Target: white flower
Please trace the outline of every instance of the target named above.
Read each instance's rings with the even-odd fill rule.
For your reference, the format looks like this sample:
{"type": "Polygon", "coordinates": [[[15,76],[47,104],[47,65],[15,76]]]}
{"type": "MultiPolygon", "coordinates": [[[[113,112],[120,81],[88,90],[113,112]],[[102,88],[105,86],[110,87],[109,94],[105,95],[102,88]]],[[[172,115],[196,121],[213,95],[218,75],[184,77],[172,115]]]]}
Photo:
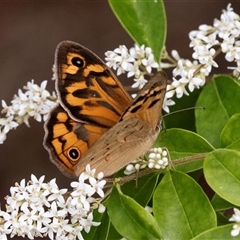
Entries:
{"type": "Polygon", "coordinates": [[[53,228],[53,224],[45,224],[43,228],[41,228],[39,232],[42,233],[44,233],[44,236],[48,236],[51,240],[54,240],[54,233],[57,231],[53,228]]]}
{"type": "Polygon", "coordinates": [[[79,177],[79,181],[80,183],[83,182],[87,179],[95,178],[96,169],[91,169],[90,164],[87,164],[86,169],[86,171],[82,173],[79,177]]]}
{"type": "Polygon", "coordinates": [[[139,68],[139,64],[137,62],[133,62],[135,63],[129,65],[129,70],[127,74],[127,76],[128,78],[134,76],[137,78],[140,77],[141,73],[140,69],[139,68]]]}
{"type": "Polygon", "coordinates": [[[142,59],[144,58],[146,53],[145,48],[145,46],[144,45],[140,46],[139,47],[136,43],[134,46],[135,47],[130,48],[130,50],[129,51],[131,56],[135,59],[142,59]]]}
{"type": "Polygon", "coordinates": [[[6,102],[3,100],[2,101],[2,105],[3,109],[2,109],[1,113],[5,113],[6,115],[6,117],[8,117],[15,114],[15,110],[12,108],[14,108],[13,104],[12,106],[7,106],[6,102]]]}
{"type": "Polygon", "coordinates": [[[54,200],[51,204],[50,209],[48,209],[48,210],[45,215],[45,216],[50,218],[53,217],[57,218],[61,217],[65,217],[67,213],[67,210],[65,209],[59,210],[56,202],[54,200]]]}
{"type": "MultiPolygon", "coordinates": [[[[181,79],[177,80],[177,79],[173,77],[173,81],[172,84],[171,84],[174,90],[173,92],[172,90],[172,93],[176,93],[177,98],[180,98],[184,95],[182,94],[189,95],[185,88],[185,87],[189,81],[188,80],[187,78],[183,76],[181,79]]],[[[167,93],[167,97],[169,98],[170,97],[170,93],[171,92],[167,93]]]]}
{"type": "Polygon", "coordinates": [[[51,218],[48,217],[45,211],[44,207],[41,207],[40,211],[38,208],[38,214],[35,216],[36,228],[37,231],[42,233],[42,227],[47,225],[51,222],[51,218]]]}
{"type": "Polygon", "coordinates": [[[47,184],[44,184],[45,175],[41,176],[38,180],[34,174],[31,174],[31,178],[30,183],[31,183],[30,187],[31,186],[37,191],[38,191],[42,188],[46,188],[47,186],[47,184]]]}
{"type": "Polygon", "coordinates": [[[167,113],[171,112],[170,111],[169,107],[167,106],[171,106],[175,105],[175,103],[170,97],[169,100],[165,94],[165,97],[163,103],[162,109],[167,113]]]}
{"type": "Polygon", "coordinates": [[[240,232],[240,225],[239,224],[235,224],[234,223],[233,228],[231,232],[231,236],[234,237],[238,236],[240,232]]]}
{"type": "Polygon", "coordinates": [[[213,28],[215,27],[208,25],[204,24],[199,26],[199,30],[195,30],[190,32],[189,35],[189,37],[191,41],[189,46],[195,48],[201,45],[205,45],[207,48],[211,48],[211,47],[219,44],[219,41],[216,39],[217,35],[216,28],[213,28]]]}
{"type": "Polygon", "coordinates": [[[66,234],[67,233],[71,233],[73,231],[74,227],[73,225],[72,227],[70,223],[69,225],[69,221],[68,219],[64,220],[65,219],[59,219],[59,225],[56,235],[56,239],[65,239],[69,239],[68,236],[67,237],[66,234]],[[64,234],[66,237],[65,237],[63,238],[64,234]]]}
{"type": "Polygon", "coordinates": [[[146,68],[147,72],[150,73],[152,72],[152,68],[158,68],[159,66],[159,64],[154,60],[154,56],[155,55],[151,54],[146,58],[142,59],[142,63],[146,68]]]}
{"type": "Polygon", "coordinates": [[[234,37],[230,37],[228,38],[221,43],[221,48],[223,53],[225,53],[229,51],[231,51],[231,50],[233,47],[235,40],[235,38],[234,37]]]}
{"type": "Polygon", "coordinates": [[[230,221],[234,221],[240,223],[240,210],[236,208],[232,209],[234,210],[234,214],[232,216],[229,220],[230,221]]]}
{"type": "Polygon", "coordinates": [[[29,208],[25,205],[27,204],[23,205],[22,204],[21,210],[23,213],[24,214],[20,215],[19,220],[18,218],[19,222],[23,222],[26,221],[26,224],[31,225],[33,224],[33,221],[37,219],[36,215],[37,211],[37,209],[33,208],[35,209],[29,210],[29,208]]]}
{"type": "Polygon", "coordinates": [[[11,116],[7,118],[0,118],[0,127],[1,125],[3,130],[1,131],[5,134],[6,134],[11,130],[16,128],[19,124],[13,120],[13,116],[11,116]]]}
{"type": "Polygon", "coordinates": [[[106,180],[103,180],[99,181],[93,178],[90,178],[89,181],[92,186],[95,190],[96,193],[102,198],[104,197],[104,193],[102,189],[103,189],[104,185],[106,184],[106,180]]]}
{"type": "Polygon", "coordinates": [[[109,67],[113,67],[114,70],[117,70],[117,75],[119,75],[123,73],[125,73],[125,71],[129,71],[129,70],[131,67],[131,62],[134,62],[134,58],[129,54],[128,50],[125,45],[121,45],[113,51],[107,51],[105,54],[106,58],[104,59],[108,62],[106,63],[109,67]]]}
{"type": "Polygon", "coordinates": [[[226,52],[225,58],[228,62],[237,61],[239,61],[240,59],[240,46],[239,41],[235,41],[234,45],[228,44],[227,45],[225,41],[222,45],[224,49],[225,47],[225,54],[226,52]],[[224,44],[225,42],[226,46],[226,48],[224,44]]]}
{"type": "Polygon", "coordinates": [[[229,65],[228,69],[232,69],[233,71],[233,76],[234,76],[239,79],[240,79],[240,61],[237,61],[237,66],[233,67],[233,66],[230,67],[229,65]]]}
{"type": "Polygon", "coordinates": [[[8,220],[10,220],[11,216],[11,215],[6,212],[5,212],[0,209],[0,239],[7,239],[7,236],[5,236],[9,234],[13,231],[11,230],[13,229],[9,228],[10,224],[8,224],[8,220]]]}
{"type": "Polygon", "coordinates": [[[86,195],[91,196],[95,193],[95,190],[91,185],[87,184],[83,181],[82,181],[80,177],[79,176],[79,181],[77,182],[73,182],[71,183],[71,187],[73,187],[73,190],[71,194],[74,197],[84,196],[86,199],[86,195]]]}
{"type": "Polygon", "coordinates": [[[143,88],[143,87],[147,82],[147,81],[142,74],[139,78],[135,78],[134,80],[135,82],[132,86],[132,88],[139,88],[139,89],[143,88]]]}
{"type": "Polygon", "coordinates": [[[115,59],[118,55],[118,54],[112,51],[109,51],[105,52],[105,54],[106,58],[105,56],[106,64],[109,68],[111,68],[116,69],[117,67],[115,59]]]}
{"type": "Polygon", "coordinates": [[[188,59],[181,59],[177,61],[177,66],[174,70],[173,68],[173,76],[176,77],[177,75],[182,76],[187,76],[187,71],[188,73],[189,69],[197,69],[199,67],[199,63],[196,61],[191,61],[188,59]]]}
{"type": "Polygon", "coordinates": [[[150,47],[146,47],[145,50],[145,58],[149,58],[151,54],[152,56],[153,54],[152,53],[152,49],[150,47]]]}
{"type": "MultiPolygon", "coordinates": [[[[176,93],[177,97],[180,98],[185,94],[188,95],[188,94],[185,88],[187,86],[191,93],[195,88],[200,88],[198,87],[205,85],[206,75],[202,73],[203,70],[207,71],[208,70],[209,70],[208,66],[202,67],[201,72],[200,72],[196,73],[197,69],[199,69],[200,63],[199,65],[196,61],[192,62],[190,60],[186,59],[180,59],[177,64],[177,67],[173,69],[173,81],[170,86],[169,84],[167,87],[166,97],[167,97],[169,105],[174,104],[174,102],[168,100],[176,93]]],[[[169,111],[168,107],[166,109],[169,111]]]]}
{"type": "Polygon", "coordinates": [[[67,191],[67,189],[63,189],[53,188],[51,191],[52,194],[48,196],[48,200],[51,201],[56,200],[61,203],[64,203],[65,201],[63,196],[67,191]]]}
{"type": "Polygon", "coordinates": [[[207,36],[203,37],[203,39],[202,39],[206,45],[206,46],[209,50],[210,48],[219,44],[219,41],[215,38],[217,38],[217,33],[216,31],[212,33],[207,36]]]}
{"type": "Polygon", "coordinates": [[[87,231],[87,234],[90,230],[91,226],[98,226],[101,224],[98,222],[93,222],[92,219],[93,221],[93,216],[92,211],[87,217],[86,219],[82,218],[80,221],[80,222],[83,227],[86,233],[87,231]]]}
{"type": "Polygon", "coordinates": [[[218,67],[218,65],[213,59],[215,58],[213,58],[216,52],[214,48],[210,48],[210,49],[205,45],[201,45],[197,47],[195,47],[195,51],[192,56],[193,56],[193,58],[198,60],[201,64],[203,64],[205,68],[206,68],[210,67],[209,71],[206,76],[209,75],[212,66],[214,67],[218,67]]]}
{"type": "Polygon", "coordinates": [[[187,78],[189,82],[188,83],[188,87],[191,93],[194,89],[204,85],[205,83],[205,77],[204,75],[200,73],[196,75],[194,75],[195,71],[195,69],[190,69],[188,72],[187,78]]]}
{"type": "Polygon", "coordinates": [[[6,134],[0,130],[0,144],[4,144],[3,143],[6,139],[6,134]]]}
{"type": "Polygon", "coordinates": [[[234,210],[234,214],[232,216],[229,220],[229,221],[233,221],[237,223],[233,225],[233,230],[231,232],[231,236],[233,236],[234,237],[239,235],[240,231],[240,210],[236,208],[232,209],[234,210]]]}

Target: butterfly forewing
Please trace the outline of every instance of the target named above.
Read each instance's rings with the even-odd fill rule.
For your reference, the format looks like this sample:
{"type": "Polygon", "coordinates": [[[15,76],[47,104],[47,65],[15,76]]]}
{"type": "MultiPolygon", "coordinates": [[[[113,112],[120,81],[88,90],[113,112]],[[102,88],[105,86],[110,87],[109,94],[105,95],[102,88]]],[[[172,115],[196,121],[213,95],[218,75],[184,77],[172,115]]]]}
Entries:
{"type": "Polygon", "coordinates": [[[99,57],[86,48],[77,43],[66,41],[59,44],[56,51],[55,62],[55,67],[57,75],[56,87],[61,104],[63,107],[75,121],[84,122],[110,128],[117,122],[118,122],[122,113],[131,102],[131,98],[113,73],[99,57]]]}
{"type": "Polygon", "coordinates": [[[157,73],[149,82],[146,87],[143,88],[133,102],[123,114],[121,120],[104,134],[83,157],[75,167],[75,172],[77,176],[82,172],[83,172],[87,164],[90,164],[91,168],[95,168],[99,172],[103,172],[105,177],[111,176],[115,173],[138,157],[144,154],[154,143],[159,133],[160,128],[157,124],[161,115],[162,105],[166,90],[167,78],[164,73],[157,73]]]}
{"type": "Polygon", "coordinates": [[[121,117],[120,121],[122,121],[129,118],[138,118],[143,120],[149,123],[154,127],[158,124],[161,111],[159,111],[162,107],[164,99],[165,94],[166,92],[167,78],[166,74],[163,72],[157,72],[151,79],[140,91],[132,103],[124,112],[121,117]]]}

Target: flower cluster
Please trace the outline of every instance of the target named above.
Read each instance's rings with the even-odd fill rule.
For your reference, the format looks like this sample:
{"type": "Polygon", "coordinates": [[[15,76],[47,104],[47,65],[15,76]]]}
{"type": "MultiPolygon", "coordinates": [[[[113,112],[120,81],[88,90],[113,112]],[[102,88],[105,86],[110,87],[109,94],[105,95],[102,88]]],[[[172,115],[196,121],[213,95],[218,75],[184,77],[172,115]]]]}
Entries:
{"type": "Polygon", "coordinates": [[[94,177],[95,169],[91,170],[89,164],[84,172],[81,174],[77,182],[72,182],[70,186],[74,189],[71,193],[67,194],[67,189],[59,189],[54,178],[48,183],[44,183],[44,175],[39,180],[32,174],[31,179],[26,185],[25,180],[23,180],[10,189],[11,195],[6,197],[6,211],[0,211],[0,239],[7,239],[7,235],[24,237],[26,236],[30,239],[34,239],[34,237],[42,237],[47,236],[51,239],[63,240],[61,239],[75,240],[77,236],[79,239],[83,239],[81,232],[84,231],[88,233],[91,227],[100,225],[99,221],[94,223],[92,210],[98,208],[98,212],[105,212],[105,207],[99,202],[104,196],[103,188],[106,182],[103,178],[103,174],[99,173],[97,177],[94,177]]]}
{"type": "Polygon", "coordinates": [[[231,236],[235,237],[239,235],[240,231],[240,210],[239,210],[236,208],[232,209],[234,210],[234,214],[232,216],[229,220],[229,221],[233,221],[237,222],[233,225],[233,230],[231,232],[231,236]]]}
{"type": "MultiPolygon", "coordinates": [[[[154,60],[154,56],[150,47],[145,47],[144,45],[140,46],[136,45],[128,50],[126,46],[122,45],[117,48],[113,51],[106,51],[105,56],[106,64],[111,68],[117,71],[117,75],[127,73],[127,78],[134,77],[134,83],[132,84],[132,88],[137,88],[141,89],[147,81],[146,76],[150,74],[154,68],[158,68],[159,64],[154,60]]],[[[166,95],[163,105],[163,109],[167,112],[169,112],[169,106],[173,105],[175,104],[173,100],[167,98],[166,95]]],[[[133,98],[137,94],[132,94],[133,98]]]]}
{"type": "Polygon", "coordinates": [[[150,149],[148,157],[148,161],[141,159],[134,160],[131,164],[127,165],[125,170],[124,173],[124,174],[129,175],[137,171],[138,171],[147,167],[151,169],[155,168],[156,169],[164,169],[166,168],[168,164],[168,160],[167,155],[168,155],[167,151],[162,149],[163,148],[157,147],[159,148],[154,148],[150,149]]]}
{"type": "Polygon", "coordinates": [[[189,34],[190,41],[190,46],[194,51],[192,55],[194,61],[180,58],[177,51],[172,51],[172,57],[169,57],[167,53],[165,53],[165,59],[169,60],[169,63],[162,63],[160,64],[162,68],[173,67],[175,62],[177,67],[173,69],[173,82],[168,88],[167,97],[170,98],[175,94],[179,99],[184,94],[189,95],[185,88],[187,85],[190,92],[191,92],[196,88],[203,86],[213,67],[217,68],[219,66],[214,59],[218,54],[223,53],[225,54],[225,59],[229,62],[236,62],[236,66],[230,67],[228,68],[234,70],[233,75],[239,79],[240,73],[240,43],[239,39],[240,35],[240,18],[233,10],[230,3],[221,15],[220,20],[216,19],[214,21],[213,26],[207,25],[200,25],[198,30],[191,31],[189,34]]]}
{"type": "Polygon", "coordinates": [[[216,19],[214,21],[213,26],[207,25],[200,25],[198,30],[191,31],[189,34],[190,41],[190,46],[194,51],[192,55],[193,61],[181,58],[176,50],[172,50],[171,57],[165,50],[162,57],[162,62],[159,64],[155,62],[152,50],[148,47],[136,45],[128,51],[128,50],[125,46],[121,46],[113,51],[105,52],[107,65],[117,71],[117,75],[127,72],[127,77],[131,77],[134,76],[134,83],[131,87],[137,87],[142,88],[147,81],[145,76],[151,73],[153,68],[158,68],[159,66],[162,68],[174,68],[172,72],[173,74],[172,83],[167,86],[167,91],[163,107],[166,112],[170,112],[168,106],[176,104],[170,99],[176,94],[176,98],[181,98],[184,94],[189,95],[186,89],[186,85],[190,92],[204,85],[206,81],[206,77],[211,73],[213,67],[218,68],[218,63],[214,60],[217,55],[221,53],[225,53],[225,59],[229,62],[236,62],[236,66],[229,67],[229,69],[233,69],[233,75],[240,79],[240,19],[239,15],[234,12],[230,3],[221,15],[220,20],[216,19]]]}
{"type": "Polygon", "coordinates": [[[167,155],[168,155],[167,151],[162,149],[163,148],[157,147],[159,148],[152,148],[148,157],[149,158],[148,163],[149,161],[148,166],[150,168],[161,169],[165,169],[168,164],[168,160],[167,155]]]}
{"type": "Polygon", "coordinates": [[[18,91],[18,95],[15,95],[9,107],[3,99],[2,102],[2,107],[3,107],[2,111],[5,115],[5,117],[0,118],[0,143],[3,143],[6,138],[6,134],[12,129],[14,129],[22,123],[24,122],[29,127],[29,117],[32,117],[41,123],[42,117],[45,121],[49,111],[54,107],[56,100],[56,96],[53,94],[52,96],[46,89],[47,81],[43,81],[39,87],[33,80],[27,83],[27,85],[24,89],[24,93],[20,88],[18,91]]]}
{"type": "Polygon", "coordinates": [[[127,72],[127,77],[134,77],[135,83],[131,86],[134,88],[142,88],[148,80],[145,79],[145,75],[151,73],[153,68],[157,68],[159,67],[158,63],[154,60],[154,56],[152,52],[152,49],[143,45],[140,47],[136,45],[128,50],[126,46],[122,45],[112,51],[107,51],[105,54],[106,58],[105,59],[107,65],[117,71],[117,75],[127,72]]]}

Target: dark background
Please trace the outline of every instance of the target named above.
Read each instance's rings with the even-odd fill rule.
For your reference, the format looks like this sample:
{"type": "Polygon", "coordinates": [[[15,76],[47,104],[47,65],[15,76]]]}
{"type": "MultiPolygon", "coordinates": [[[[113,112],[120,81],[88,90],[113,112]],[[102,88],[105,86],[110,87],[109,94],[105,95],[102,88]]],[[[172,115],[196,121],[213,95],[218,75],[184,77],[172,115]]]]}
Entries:
{"type": "MultiPolygon", "coordinates": [[[[104,51],[112,50],[122,43],[131,48],[133,42],[118,22],[106,1],[0,1],[0,8],[0,100],[4,99],[9,105],[14,94],[32,79],[39,84],[45,79],[49,80],[48,88],[51,92],[54,88],[54,84],[51,80],[52,74],[52,68],[55,49],[58,43],[63,40],[73,40],[87,47],[104,59],[104,51]]],[[[10,186],[24,178],[28,181],[32,172],[38,177],[45,175],[47,181],[55,177],[60,187],[68,187],[71,180],[64,176],[50,161],[47,153],[42,144],[43,134],[43,124],[30,119],[31,128],[22,125],[15,130],[8,133],[6,141],[0,147],[0,202],[3,207],[5,203],[4,198],[9,192],[10,186]]],[[[167,50],[177,49],[183,58],[191,58],[192,51],[189,47],[188,32],[197,29],[200,24],[212,24],[214,18],[220,18],[221,10],[226,8],[228,1],[172,1],[166,0],[165,4],[168,22],[167,50]]],[[[231,2],[235,12],[240,13],[240,4],[238,0],[231,2]]],[[[16,237],[13,239],[23,239],[16,237]]]]}

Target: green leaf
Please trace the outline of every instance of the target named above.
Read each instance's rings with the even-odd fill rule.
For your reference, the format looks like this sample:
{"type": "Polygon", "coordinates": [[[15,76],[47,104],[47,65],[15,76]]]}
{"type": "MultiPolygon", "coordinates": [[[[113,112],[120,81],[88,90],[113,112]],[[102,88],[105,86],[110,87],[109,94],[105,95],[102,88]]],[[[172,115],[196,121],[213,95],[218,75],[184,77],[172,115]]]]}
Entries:
{"type": "MultiPolygon", "coordinates": [[[[153,145],[157,146],[166,147],[170,154],[173,165],[175,160],[190,156],[197,155],[204,153],[208,153],[214,149],[206,140],[196,133],[185,130],[179,129],[169,129],[165,132],[161,132],[155,144],[153,145]]],[[[176,169],[180,171],[187,172],[194,171],[202,167],[203,161],[203,157],[196,161],[190,161],[177,165],[176,169]]]]}
{"type": "Polygon", "coordinates": [[[223,213],[219,212],[216,212],[217,218],[217,225],[219,226],[229,224],[229,220],[225,215],[224,217],[223,213]]]}
{"type": "Polygon", "coordinates": [[[211,203],[213,207],[215,210],[216,211],[223,211],[234,207],[234,205],[230,203],[216,194],[215,194],[211,200],[211,203]]]}
{"type": "Polygon", "coordinates": [[[144,44],[144,45],[152,48],[156,61],[160,61],[162,50],[165,44],[166,34],[166,17],[164,5],[162,0],[143,0],[139,1],[133,0],[125,0],[121,1],[117,0],[109,0],[109,3],[114,13],[122,25],[135,42],[140,45],[144,44]]]}
{"type": "Polygon", "coordinates": [[[222,147],[226,147],[232,149],[240,150],[240,131],[236,131],[236,129],[240,129],[240,113],[236,114],[234,114],[228,121],[222,130],[220,138],[221,138],[221,143],[222,147]]]}
{"type": "Polygon", "coordinates": [[[122,192],[132,198],[136,201],[142,206],[144,207],[147,205],[151,198],[155,189],[157,182],[158,182],[159,174],[158,172],[150,174],[149,174],[137,179],[124,184],[121,188],[122,192]]]}
{"type": "Polygon", "coordinates": [[[156,190],[153,199],[153,212],[161,230],[163,240],[164,239],[174,239],[182,240],[190,239],[193,237],[206,230],[216,226],[216,215],[207,197],[199,185],[189,176],[183,173],[175,171],[169,171],[163,178],[156,190]]]}
{"type": "Polygon", "coordinates": [[[191,240],[227,240],[240,239],[240,235],[239,235],[236,237],[232,237],[230,234],[231,231],[233,227],[233,224],[229,224],[227,225],[214,228],[202,233],[191,240]]]}
{"type": "Polygon", "coordinates": [[[112,223],[115,228],[121,235],[129,240],[144,239],[160,239],[160,231],[157,223],[151,214],[144,209],[144,208],[131,198],[121,193],[119,186],[114,186],[112,192],[108,201],[108,212],[110,219],[112,223]]]}
{"type": "Polygon", "coordinates": [[[235,205],[240,206],[240,198],[235,196],[240,196],[240,152],[235,150],[225,149],[217,149],[207,155],[204,162],[204,169],[203,167],[205,177],[207,182],[212,189],[221,197],[227,201],[235,205]]]}
{"type": "Polygon", "coordinates": [[[109,235],[108,240],[121,240],[123,238],[116,230],[112,224],[110,224],[109,235]]]}
{"type": "Polygon", "coordinates": [[[215,147],[221,147],[220,138],[220,134],[223,128],[231,116],[236,113],[240,113],[240,87],[239,83],[233,78],[229,76],[221,75],[213,78],[211,82],[206,86],[203,89],[201,93],[197,102],[197,105],[204,106],[206,111],[195,110],[196,121],[196,125],[197,133],[201,135],[205,138],[215,147]]]}

